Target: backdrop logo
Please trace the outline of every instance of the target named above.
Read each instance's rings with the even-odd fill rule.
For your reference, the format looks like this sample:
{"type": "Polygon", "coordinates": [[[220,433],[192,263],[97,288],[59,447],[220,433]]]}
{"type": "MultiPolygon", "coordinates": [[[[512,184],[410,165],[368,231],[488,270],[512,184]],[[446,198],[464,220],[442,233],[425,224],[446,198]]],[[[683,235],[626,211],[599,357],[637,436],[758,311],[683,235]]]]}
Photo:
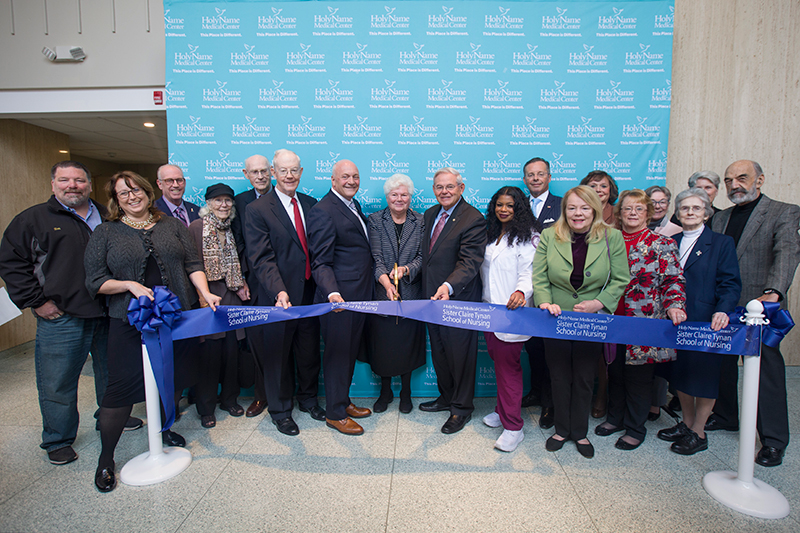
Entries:
{"type": "Polygon", "coordinates": [[[665,15],[655,15],[654,28],[665,29],[673,29],[674,19],[674,6],[669,6],[669,13],[665,15]]]}
{"type": "Polygon", "coordinates": [[[447,102],[461,102],[466,101],[467,94],[466,90],[459,90],[451,88],[452,81],[441,80],[443,87],[437,88],[434,87],[428,88],[428,101],[447,102]]]}
{"type": "Polygon", "coordinates": [[[400,16],[394,14],[396,8],[392,7],[384,6],[385,14],[371,15],[370,22],[372,28],[381,29],[404,28],[408,28],[410,24],[410,17],[400,16]]]}
{"type": "Polygon", "coordinates": [[[441,168],[450,167],[462,173],[466,170],[466,162],[452,160],[452,154],[441,152],[441,159],[429,160],[427,162],[428,173],[432,174],[441,168]]]}
{"type": "MultiPolygon", "coordinates": [[[[423,190],[418,187],[416,187],[411,202],[411,207],[419,210],[423,210],[438,204],[438,202],[435,197],[431,197],[425,196],[423,190]]],[[[436,172],[434,171],[430,171],[430,168],[428,172],[436,172]]]]}
{"type": "Polygon", "coordinates": [[[513,52],[513,65],[522,66],[547,66],[551,65],[552,56],[549,54],[536,53],[537,45],[527,44],[528,52],[513,52]]]}
{"type": "Polygon", "coordinates": [[[594,160],[594,170],[602,170],[612,175],[619,174],[630,174],[632,164],[629,162],[619,161],[616,159],[618,155],[607,151],[608,160],[594,160]]]}
{"type": "Polygon", "coordinates": [[[273,80],[272,82],[275,87],[269,88],[259,88],[259,101],[274,102],[292,102],[297,101],[297,95],[298,91],[283,88],[284,82],[280,82],[273,80]]]}
{"type": "Polygon", "coordinates": [[[661,158],[652,159],[648,161],[648,172],[653,173],[666,173],[667,161],[667,155],[665,151],[662,151],[661,158]]]}
{"type": "Polygon", "coordinates": [[[301,115],[301,123],[289,124],[287,126],[287,136],[291,138],[324,138],[326,135],[326,131],[325,126],[316,126],[311,123],[312,117],[306,117],[301,115]]]}
{"type": "Polygon", "coordinates": [[[667,79],[665,87],[661,88],[652,88],[652,101],[667,102],[671,101],[671,80],[667,79]]]}
{"type": "Polygon", "coordinates": [[[660,125],[646,125],[647,117],[636,116],[638,123],[634,124],[623,124],[622,129],[622,137],[627,138],[656,138],[660,136],[660,125]]]}
{"type": "Polygon", "coordinates": [[[237,102],[241,101],[241,91],[225,88],[228,82],[224,82],[217,80],[217,88],[203,88],[203,101],[212,102],[237,102]]]}
{"type": "Polygon", "coordinates": [[[338,86],[340,82],[328,79],[329,87],[319,87],[315,89],[315,100],[323,102],[348,102],[353,100],[354,91],[352,90],[339,88],[338,86]]]}
{"type": "Polygon", "coordinates": [[[372,197],[368,195],[368,191],[366,189],[360,188],[357,194],[356,193],[356,198],[362,207],[369,209],[376,209],[380,208],[384,201],[384,198],[380,197],[372,197]]]}
{"type": "Polygon", "coordinates": [[[408,162],[396,161],[395,159],[396,153],[384,152],[386,159],[372,160],[371,163],[371,172],[381,174],[409,173],[410,165],[408,162]]]}
{"type": "Polygon", "coordinates": [[[184,29],[185,22],[184,19],[180,18],[171,17],[169,14],[170,10],[166,9],[164,13],[165,30],[179,30],[184,29]]]}
{"type": "Polygon", "coordinates": [[[200,124],[200,117],[189,116],[191,123],[177,123],[177,137],[196,138],[213,138],[215,134],[214,130],[214,126],[204,126],[200,124]]]}
{"type": "Polygon", "coordinates": [[[353,18],[337,15],[339,8],[335,8],[328,6],[329,13],[326,15],[314,15],[314,28],[333,29],[348,29],[353,27],[353,18]]]}
{"type": "Polygon", "coordinates": [[[474,207],[480,210],[486,209],[486,208],[491,200],[492,199],[488,197],[484,197],[480,196],[480,190],[468,187],[463,195],[467,202],[474,207]]]}
{"type": "Polygon", "coordinates": [[[356,43],[357,51],[346,51],[342,52],[343,62],[344,65],[381,65],[381,53],[372,53],[365,51],[368,45],[364,44],[356,43]]]}
{"type": "Polygon", "coordinates": [[[611,89],[596,89],[596,102],[632,102],[634,99],[634,91],[622,90],[618,88],[622,83],[621,82],[610,81],[611,89]]]}
{"type": "Polygon", "coordinates": [[[241,161],[230,161],[227,159],[230,154],[219,151],[219,159],[207,159],[205,162],[206,172],[217,173],[233,173],[238,174],[241,170],[241,161]]]}
{"type": "Polygon", "coordinates": [[[522,102],[522,91],[516,91],[508,89],[507,86],[510,82],[505,82],[501,80],[497,80],[499,87],[497,88],[484,88],[484,101],[491,102],[522,102]]]}
{"type": "Polygon", "coordinates": [[[594,126],[591,124],[592,118],[582,117],[581,116],[582,124],[573,124],[567,125],[567,137],[570,138],[596,138],[594,139],[604,138],[605,132],[605,127],[601,126],[594,126]]]}
{"type": "Polygon", "coordinates": [[[639,43],[640,51],[636,52],[627,52],[625,56],[625,65],[640,66],[644,66],[663,65],[664,61],[664,54],[650,52],[648,51],[651,45],[646,45],[639,43]]]}
{"type": "Polygon", "coordinates": [[[165,89],[166,99],[168,103],[179,102],[185,101],[185,90],[177,90],[170,87],[172,81],[170,81],[165,83],[165,89]]]}
{"type": "Polygon", "coordinates": [[[428,15],[428,28],[467,28],[467,17],[456,16],[452,14],[453,7],[442,6],[443,14],[439,15],[428,15]]]}
{"type": "Polygon", "coordinates": [[[399,124],[399,137],[404,138],[438,138],[438,126],[427,126],[423,123],[424,117],[413,116],[414,124],[399,124]]]}
{"type": "Polygon", "coordinates": [[[207,30],[238,30],[240,27],[240,18],[225,17],[226,9],[215,8],[216,14],[215,16],[202,16],[202,29],[207,30]]]}
{"type": "Polygon", "coordinates": [[[456,65],[494,65],[495,59],[495,54],[484,53],[479,50],[482,45],[478,44],[470,43],[471,50],[464,52],[462,51],[456,52],[456,65]]]}
{"type": "Polygon", "coordinates": [[[300,42],[301,52],[287,52],[286,57],[286,65],[325,65],[325,54],[319,53],[313,53],[309,52],[311,45],[305,45],[300,42]]]}
{"type": "Polygon", "coordinates": [[[168,159],[168,163],[171,165],[178,166],[184,173],[188,172],[189,165],[188,161],[179,160],[175,156],[174,152],[169,154],[168,159]]]}
{"type": "Polygon", "coordinates": [[[593,52],[594,46],[583,45],[584,52],[573,52],[569,54],[569,66],[607,66],[608,56],[605,54],[601,54],[593,52]]]}
{"type": "Polygon", "coordinates": [[[511,138],[528,139],[544,139],[550,137],[550,127],[538,126],[534,122],[538,119],[525,116],[526,124],[512,124],[511,129],[511,138]]]}
{"type": "Polygon", "coordinates": [[[425,52],[423,49],[425,45],[423,44],[413,43],[414,49],[413,51],[399,51],[399,64],[404,65],[438,65],[438,54],[425,52]]]}
{"type": "Polygon", "coordinates": [[[563,160],[564,153],[560,154],[553,152],[551,161],[550,162],[551,174],[563,175],[564,174],[575,174],[577,171],[577,163],[567,162],[563,160]]]}
{"type": "Polygon", "coordinates": [[[613,14],[609,16],[600,16],[598,19],[598,29],[621,30],[623,29],[632,30],[636,29],[637,18],[633,17],[626,17],[621,13],[625,10],[612,7],[613,14]]]}
{"type": "Polygon", "coordinates": [[[269,63],[269,54],[259,54],[254,52],[255,45],[243,44],[245,52],[231,52],[231,66],[267,66],[269,63]]]}
{"type": "Polygon", "coordinates": [[[507,9],[499,6],[500,15],[485,15],[485,28],[490,29],[504,29],[508,30],[513,29],[522,29],[524,24],[524,18],[520,17],[514,17],[509,15],[510,8],[507,9]]]}
{"type": "Polygon", "coordinates": [[[382,126],[371,126],[367,123],[368,117],[357,116],[357,123],[343,124],[343,137],[348,138],[380,138],[382,126]]]}
{"type": "Polygon", "coordinates": [[[237,138],[266,138],[270,136],[270,126],[260,126],[255,123],[258,118],[245,116],[246,123],[232,124],[232,137],[237,138]]]}
{"type": "Polygon", "coordinates": [[[406,89],[401,89],[394,87],[396,82],[385,79],[385,87],[375,87],[371,88],[371,101],[387,102],[408,101],[410,97],[410,91],[406,89]]]}
{"type": "Polygon", "coordinates": [[[455,138],[470,138],[491,139],[494,135],[494,126],[484,126],[479,124],[481,119],[478,117],[469,116],[470,123],[466,124],[455,124],[455,138]]]}
{"type": "Polygon", "coordinates": [[[321,174],[332,174],[333,167],[338,160],[340,153],[329,152],[329,159],[318,159],[316,162],[316,173],[321,174]]]}
{"type": "Polygon", "coordinates": [[[580,29],[581,21],[580,17],[570,17],[566,15],[567,9],[556,7],[557,14],[553,16],[542,16],[542,29],[562,30],[567,29],[580,29]]]}
{"type": "Polygon", "coordinates": [[[497,152],[496,151],[497,159],[483,161],[483,174],[509,174],[521,172],[521,163],[509,161],[506,160],[508,154],[497,152]]]}
{"type": "Polygon", "coordinates": [[[197,51],[199,47],[191,44],[187,44],[189,52],[187,53],[176,52],[174,56],[174,66],[211,66],[213,61],[213,54],[202,54],[197,51]]]}
{"type": "Polygon", "coordinates": [[[579,97],[579,92],[577,91],[566,90],[563,88],[566,82],[561,82],[554,80],[555,89],[540,89],[540,101],[548,103],[558,103],[577,102],[579,97]]]}
{"type": "Polygon", "coordinates": [[[258,29],[296,29],[296,18],[294,17],[281,16],[282,9],[272,8],[273,15],[269,16],[258,16],[258,29]]]}

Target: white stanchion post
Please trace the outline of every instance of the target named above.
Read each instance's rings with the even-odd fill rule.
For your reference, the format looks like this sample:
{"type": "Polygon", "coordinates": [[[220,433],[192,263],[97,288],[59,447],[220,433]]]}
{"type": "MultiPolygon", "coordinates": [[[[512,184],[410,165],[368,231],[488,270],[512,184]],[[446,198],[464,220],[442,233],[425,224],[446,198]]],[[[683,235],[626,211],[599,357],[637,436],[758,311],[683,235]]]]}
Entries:
{"type": "Polygon", "coordinates": [[[159,394],[146,346],[142,343],[142,352],[144,373],[149,451],[141,454],[127,462],[120,472],[120,481],[126,485],[139,486],[149,485],[161,482],[176,476],[185,470],[192,463],[192,456],[188,450],[178,447],[163,447],[160,431],[162,424],[159,394]]]}
{"type": "MultiPolygon", "coordinates": [[[[741,407],[738,472],[726,471],[711,472],[705,475],[703,481],[704,489],[717,501],[741,513],[761,518],[778,519],[788,516],[790,508],[787,500],[778,490],[767,484],[754,478],[754,462],[760,367],[760,356],[744,356],[742,403],[741,407]]],[[[747,312],[744,319],[747,325],[763,326],[768,323],[763,314],[763,306],[759,300],[752,300],[747,305],[747,312]]]]}

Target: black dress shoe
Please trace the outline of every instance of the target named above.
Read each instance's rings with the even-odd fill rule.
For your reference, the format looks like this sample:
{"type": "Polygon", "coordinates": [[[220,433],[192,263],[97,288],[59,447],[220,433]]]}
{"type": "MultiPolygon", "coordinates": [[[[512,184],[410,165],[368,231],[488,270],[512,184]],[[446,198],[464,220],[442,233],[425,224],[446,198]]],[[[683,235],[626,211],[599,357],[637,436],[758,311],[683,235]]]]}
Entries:
{"type": "Polygon", "coordinates": [[[234,403],[234,404],[230,406],[226,406],[220,405],[220,409],[228,412],[231,416],[235,417],[239,417],[244,415],[244,408],[240,405],[238,403],[234,403]]]}
{"type": "Polygon", "coordinates": [[[467,415],[451,415],[442,427],[441,432],[445,434],[452,434],[457,432],[461,430],[471,418],[471,414],[467,415]]]}
{"type": "Polygon", "coordinates": [[[543,429],[548,429],[554,426],[554,407],[543,407],[542,410],[539,421],[539,427],[543,429]]]}
{"type": "Polygon", "coordinates": [[[373,412],[378,413],[384,412],[388,409],[388,404],[392,402],[394,398],[385,399],[379,397],[376,401],[373,406],[373,412]]]}
{"type": "Polygon", "coordinates": [[[671,410],[676,412],[680,412],[681,410],[681,405],[678,397],[677,396],[673,396],[671,400],[669,402],[667,406],[671,410]]]}
{"type": "Polygon", "coordinates": [[[615,433],[623,430],[625,428],[619,427],[612,427],[608,428],[601,426],[603,425],[598,425],[594,431],[596,435],[604,437],[611,435],[615,433]]]}
{"type": "Polygon", "coordinates": [[[560,450],[563,446],[567,439],[561,440],[556,439],[555,436],[551,436],[546,442],[546,450],[553,452],[560,450]]]}
{"type": "Polygon", "coordinates": [[[640,446],[643,441],[638,442],[640,443],[633,444],[626,441],[619,437],[615,444],[615,448],[626,451],[634,450],[640,446]]]}
{"type": "Polygon", "coordinates": [[[440,398],[436,398],[438,399],[432,401],[426,402],[419,404],[419,409],[426,412],[432,412],[447,411],[451,408],[448,404],[440,403],[440,398]]]}
{"type": "Polygon", "coordinates": [[[657,436],[660,440],[671,442],[675,442],[679,440],[686,435],[689,429],[684,422],[679,422],[678,424],[672,427],[664,429],[658,431],[657,436]]]}
{"type": "Polygon", "coordinates": [[[739,426],[725,426],[715,417],[711,416],[707,421],[704,427],[704,431],[715,431],[719,430],[732,431],[734,432],[739,430],[739,426]]]}
{"type": "Polygon", "coordinates": [[[655,421],[659,419],[661,414],[660,409],[659,410],[659,411],[655,413],[651,412],[648,412],[647,419],[649,421],[655,421]]]}
{"type": "Polygon", "coordinates": [[[707,450],[708,446],[708,441],[707,437],[702,439],[693,431],[687,428],[687,434],[671,445],[671,450],[676,453],[683,455],[692,455],[700,451],[707,450]]]}
{"type": "Polygon", "coordinates": [[[184,447],[186,446],[186,441],[182,436],[177,433],[170,430],[162,432],[162,443],[167,446],[184,447]]]}
{"type": "Polygon", "coordinates": [[[757,455],[755,461],[759,465],[767,467],[772,467],[781,465],[785,450],[779,448],[764,446],[762,446],[757,455]]]}
{"type": "Polygon", "coordinates": [[[287,417],[279,420],[272,419],[272,423],[277,427],[278,431],[286,435],[291,436],[295,436],[299,434],[299,429],[297,425],[291,417],[287,417]]]}
{"type": "Polygon", "coordinates": [[[310,407],[311,408],[306,408],[301,405],[299,408],[301,412],[307,412],[314,420],[321,421],[325,421],[326,417],[326,411],[317,404],[310,407]]]}
{"type": "Polygon", "coordinates": [[[413,404],[410,398],[400,398],[399,411],[404,414],[410,413],[413,409],[413,404]]]}
{"type": "Polygon", "coordinates": [[[98,491],[105,493],[109,492],[115,489],[117,484],[117,480],[115,474],[115,464],[110,467],[100,469],[98,466],[95,477],[95,485],[98,491]]]}
{"type": "Polygon", "coordinates": [[[576,442],[576,447],[578,452],[585,458],[589,459],[593,458],[595,453],[593,445],[591,443],[583,444],[576,442]]]}
{"type": "Polygon", "coordinates": [[[541,404],[541,399],[540,395],[532,391],[523,397],[521,401],[521,407],[525,407],[540,406],[541,404]]]}

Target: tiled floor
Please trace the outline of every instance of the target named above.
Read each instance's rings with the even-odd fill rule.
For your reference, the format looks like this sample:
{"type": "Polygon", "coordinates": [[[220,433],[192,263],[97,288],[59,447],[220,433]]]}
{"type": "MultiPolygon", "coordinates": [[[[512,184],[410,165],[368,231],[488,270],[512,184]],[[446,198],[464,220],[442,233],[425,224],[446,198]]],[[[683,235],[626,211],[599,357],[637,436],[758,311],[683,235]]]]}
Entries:
{"type": "MultiPolygon", "coordinates": [[[[446,437],[439,430],[446,413],[399,415],[396,400],[387,412],[364,420],[365,434],[357,438],[338,434],[296,410],[295,418],[302,431],[298,438],[281,435],[264,415],[253,419],[232,417],[218,411],[218,427],[204,431],[192,406],[174,429],[186,437],[194,462],[179,477],[146,488],[121,485],[110,494],[101,494],[94,489],[93,477],[100,446],[92,415],[95,408],[90,364],[80,383],[81,426],[75,446],[81,458],[66,466],[52,466],[39,446],[41,426],[35,383],[32,344],[0,353],[0,451],[0,532],[172,531],[425,532],[533,532],[632,531],[685,532],[800,531],[800,450],[793,444],[781,468],[755,467],[755,476],[781,491],[792,507],[790,517],[775,521],[755,519],[730,510],[710,498],[700,483],[705,472],[736,469],[737,433],[711,433],[709,451],[685,458],[669,452],[667,444],[655,438],[655,431],[673,424],[665,415],[650,424],[648,440],[636,451],[625,452],[614,449],[615,436],[603,438],[590,435],[598,453],[592,461],[582,458],[570,443],[557,453],[545,452],[544,441],[552,432],[537,428],[539,408],[525,409],[526,438],[515,453],[507,454],[492,449],[499,430],[486,427],[479,420],[493,408],[494,399],[477,399],[474,420],[460,433],[446,437]]],[[[118,466],[147,449],[146,429],[125,433],[115,454],[118,466]]],[[[789,369],[789,400],[792,429],[800,429],[800,367],[789,369]]],[[[144,405],[138,405],[133,414],[144,416],[144,405]]],[[[371,407],[372,399],[356,403],[371,407]]]]}

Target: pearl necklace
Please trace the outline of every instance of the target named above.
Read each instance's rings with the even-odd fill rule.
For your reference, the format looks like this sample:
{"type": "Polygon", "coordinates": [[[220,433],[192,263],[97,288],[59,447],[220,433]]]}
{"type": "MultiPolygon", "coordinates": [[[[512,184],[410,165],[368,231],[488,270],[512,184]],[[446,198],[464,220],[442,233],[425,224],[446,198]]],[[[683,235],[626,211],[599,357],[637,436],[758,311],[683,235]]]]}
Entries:
{"type": "Polygon", "coordinates": [[[644,234],[646,228],[644,228],[635,233],[629,233],[622,231],[625,242],[634,242],[639,240],[644,234]]]}
{"type": "Polygon", "coordinates": [[[138,222],[140,221],[135,221],[126,215],[123,215],[121,218],[122,222],[131,227],[137,229],[142,229],[148,226],[153,223],[153,214],[151,213],[148,218],[144,221],[138,222]]]}

